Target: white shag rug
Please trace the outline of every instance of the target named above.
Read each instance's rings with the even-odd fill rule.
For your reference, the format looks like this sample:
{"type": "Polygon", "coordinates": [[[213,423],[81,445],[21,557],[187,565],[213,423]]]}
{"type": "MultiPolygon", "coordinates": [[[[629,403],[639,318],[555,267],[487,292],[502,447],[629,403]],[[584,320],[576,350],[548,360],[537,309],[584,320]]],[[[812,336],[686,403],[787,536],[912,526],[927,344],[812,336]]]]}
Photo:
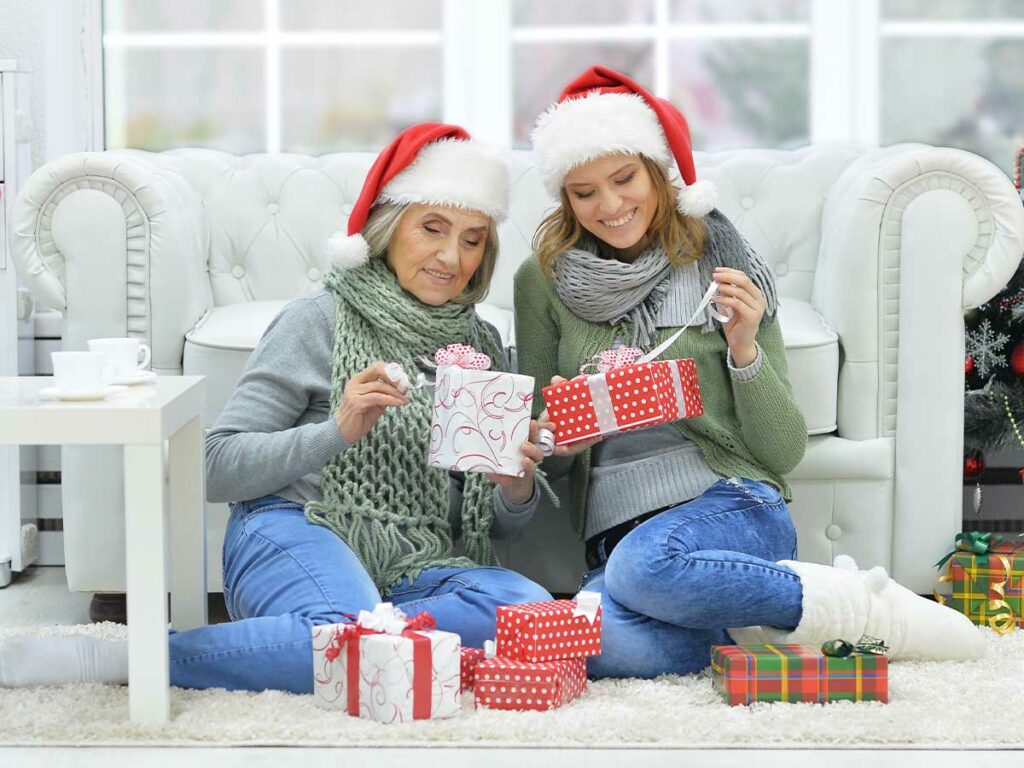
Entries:
{"type": "MultiPolygon", "coordinates": [[[[760,704],[749,707],[728,707],[713,690],[708,676],[591,682],[588,690],[578,701],[547,713],[474,710],[468,696],[460,717],[387,726],[314,707],[312,697],[270,691],[257,694],[211,690],[172,690],[172,722],[162,727],[145,727],[129,723],[127,688],[92,684],[30,689],[0,689],[0,745],[159,745],[446,746],[469,745],[568,747],[891,747],[1003,748],[1024,747],[1021,714],[1024,710],[1024,630],[1001,637],[986,629],[987,658],[969,663],[901,662],[890,665],[890,703],[760,704]]],[[[0,629],[0,640],[28,631],[49,634],[85,633],[107,637],[124,637],[124,627],[110,623],[90,626],[0,629]]]]}

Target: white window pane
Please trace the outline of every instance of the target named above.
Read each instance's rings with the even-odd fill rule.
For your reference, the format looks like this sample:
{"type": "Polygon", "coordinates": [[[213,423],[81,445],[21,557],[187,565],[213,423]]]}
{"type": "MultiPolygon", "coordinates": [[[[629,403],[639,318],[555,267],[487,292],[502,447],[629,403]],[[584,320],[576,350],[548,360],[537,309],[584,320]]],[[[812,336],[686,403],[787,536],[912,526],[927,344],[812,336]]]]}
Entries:
{"type": "Polygon", "coordinates": [[[794,147],[806,144],[809,139],[809,48],[807,40],[726,40],[701,42],[686,41],[671,45],[671,100],[686,115],[695,149],[709,151],[740,147],[794,147]]]}
{"type": "Polygon", "coordinates": [[[104,73],[106,136],[108,148],[136,147],[155,151],[184,146],[210,147],[233,153],[262,151],[265,147],[263,52],[256,50],[181,49],[109,49],[105,52],[104,73]]]}
{"type": "Polygon", "coordinates": [[[586,3],[574,2],[556,2],[552,0],[513,0],[513,26],[544,26],[567,25],[583,26],[613,24],[649,24],[654,20],[653,0],[633,0],[627,3],[620,0],[590,0],[586,3]]]}
{"type": "Polygon", "coordinates": [[[105,0],[103,6],[103,25],[105,31],[118,32],[148,32],[193,31],[215,32],[226,31],[251,31],[264,27],[263,0],[176,0],[172,2],[149,0],[105,0]]]}
{"type": "Polygon", "coordinates": [[[442,19],[442,4],[441,0],[356,0],[280,0],[280,15],[282,28],[288,30],[319,31],[326,30],[337,31],[398,29],[405,30],[440,30],[442,19]]]}
{"type": "Polygon", "coordinates": [[[740,23],[806,21],[810,16],[810,0],[729,0],[725,3],[721,0],[671,0],[671,20],[676,23],[717,22],[740,23]]]}
{"type": "Polygon", "coordinates": [[[514,123],[513,142],[516,147],[528,146],[530,132],[539,113],[556,100],[563,87],[592,65],[601,64],[628,75],[642,84],[652,85],[653,79],[653,45],[648,43],[558,43],[517,44],[514,48],[513,56],[514,88],[514,123]]]}
{"type": "Polygon", "coordinates": [[[1015,150],[1024,142],[1024,67],[1019,66],[1024,54],[1024,40],[928,39],[900,39],[886,40],[882,50],[882,142],[920,141],[938,145],[959,147],[983,155],[1005,170],[1010,171],[1015,150]]]}
{"type": "Polygon", "coordinates": [[[384,146],[396,133],[414,123],[441,120],[441,55],[437,46],[419,48],[292,49],[282,52],[282,126],[284,151],[317,154],[330,151],[353,150],[376,150],[384,146]]]}
{"type": "Polygon", "coordinates": [[[976,20],[1006,18],[1024,18],[1024,3],[1020,0],[882,0],[882,17],[886,19],[913,20],[976,20]]]}

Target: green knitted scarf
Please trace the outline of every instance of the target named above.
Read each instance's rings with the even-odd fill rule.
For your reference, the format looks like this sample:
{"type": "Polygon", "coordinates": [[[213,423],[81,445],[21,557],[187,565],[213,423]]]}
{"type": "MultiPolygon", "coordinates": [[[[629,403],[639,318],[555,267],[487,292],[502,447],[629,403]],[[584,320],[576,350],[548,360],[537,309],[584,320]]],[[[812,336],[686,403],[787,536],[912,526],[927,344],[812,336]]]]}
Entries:
{"type": "MultiPolygon", "coordinates": [[[[453,539],[449,515],[450,477],[446,471],[428,467],[427,459],[432,407],[432,389],[411,390],[407,406],[387,409],[367,435],[322,468],[322,500],[306,504],[306,519],[331,529],[352,548],[382,593],[431,566],[469,566],[491,563],[492,554],[489,534],[493,515],[493,485],[481,474],[466,475],[461,513],[465,557],[452,557],[453,539]]],[[[497,365],[503,359],[500,348],[472,306],[449,303],[439,307],[427,306],[402,290],[383,258],[372,258],[367,265],[344,271],[331,269],[324,283],[336,296],[336,337],[333,357],[331,410],[338,408],[347,379],[376,361],[397,362],[412,376],[437,349],[451,343],[467,343],[488,354],[497,365]]]]}

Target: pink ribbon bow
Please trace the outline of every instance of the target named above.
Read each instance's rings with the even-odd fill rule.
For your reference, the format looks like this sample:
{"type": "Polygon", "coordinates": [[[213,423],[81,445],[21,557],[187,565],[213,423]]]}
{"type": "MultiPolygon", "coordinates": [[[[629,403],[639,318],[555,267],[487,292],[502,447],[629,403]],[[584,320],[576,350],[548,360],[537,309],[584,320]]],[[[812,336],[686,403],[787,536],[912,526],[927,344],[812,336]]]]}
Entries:
{"type": "Polygon", "coordinates": [[[605,373],[616,368],[631,365],[644,354],[640,348],[621,346],[616,348],[608,349],[599,354],[594,356],[594,362],[581,366],[580,373],[585,373],[591,368],[595,368],[600,373],[605,373]]]}
{"type": "Polygon", "coordinates": [[[491,359],[485,354],[476,350],[471,346],[463,344],[451,344],[444,348],[438,349],[434,356],[435,361],[438,366],[455,366],[466,369],[479,370],[488,370],[491,365],[491,359]]]}

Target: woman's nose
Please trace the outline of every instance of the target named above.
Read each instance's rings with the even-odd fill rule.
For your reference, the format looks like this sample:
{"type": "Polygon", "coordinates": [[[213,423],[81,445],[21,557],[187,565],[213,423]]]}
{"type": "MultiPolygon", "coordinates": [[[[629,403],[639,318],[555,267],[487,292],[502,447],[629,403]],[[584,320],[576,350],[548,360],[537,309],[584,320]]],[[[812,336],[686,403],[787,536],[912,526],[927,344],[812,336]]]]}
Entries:
{"type": "Polygon", "coordinates": [[[601,212],[605,214],[613,214],[618,212],[621,204],[621,200],[620,196],[610,189],[601,193],[600,202],[601,212]]]}

